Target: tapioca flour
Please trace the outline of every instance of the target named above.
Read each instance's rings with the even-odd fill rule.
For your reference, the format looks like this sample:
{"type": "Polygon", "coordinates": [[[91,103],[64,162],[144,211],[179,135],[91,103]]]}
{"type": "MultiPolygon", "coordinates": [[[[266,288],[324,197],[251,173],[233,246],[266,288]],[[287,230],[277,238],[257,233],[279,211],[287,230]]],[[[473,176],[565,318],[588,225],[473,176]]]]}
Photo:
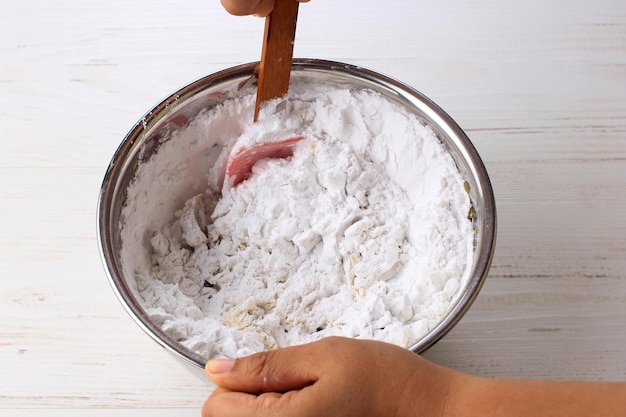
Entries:
{"type": "Polygon", "coordinates": [[[467,280],[473,257],[473,228],[468,216],[471,203],[455,164],[432,130],[411,114],[372,91],[324,87],[300,88],[295,84],[286,99],[276,100],[265,107],[257,124],[252,123],[253,95],[230,99],[212,110],[202,113],[162,144],[158,152],[138,167],[135,180],[129,185],[121,250],[135,278],[139,297],[152,320],[173,338],[204,357],[234,357],[258,351],[307,342],[331,335],[378,339],[406,347],[418,340],[447,313],[467,280]],[[204,189],[171,212],[165,223],[142,224],[142,216],[154,209],[148,202],[150,192],[166,193],[181,181],[179,173],[195,171],[192,147],[212,134],[219,135],[222,146],[214,147],[204,189]],[[224,162],[234,143],[247,144],[288,138],[302,134],[291,158],[259,160],[249,179],[233,187],[223,176],[224,162]],[[142,251],[150,254],[146,263],[134,261],[142,251]],[[185,155],[186,171],[172,154],[185,155]],[[140,229],[148,238],[138,238],[140,229]]]}

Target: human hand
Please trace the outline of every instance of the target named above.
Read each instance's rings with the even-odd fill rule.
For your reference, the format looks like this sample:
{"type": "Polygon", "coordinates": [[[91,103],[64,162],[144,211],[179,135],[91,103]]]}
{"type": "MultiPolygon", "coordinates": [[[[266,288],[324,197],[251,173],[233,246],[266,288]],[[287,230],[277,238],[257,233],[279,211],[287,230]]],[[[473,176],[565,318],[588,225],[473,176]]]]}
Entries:
{"type": "MultiPolygon", "coordinates": [[[[275,0],[220,0],[225,9],[230,13],[237,16],[254,15],[261,17],[265,17],[272,11],[275,0]]],[[[310,0],[297,0],[300,2],[307,2],[310,0]]]]}
{"type": "Polygon", "coordinates": [[[465,375],[429,362],[407,349],[381,342],[332,337],[308,344],[260,353],[234,360],[225,359],[211,360],[206,367],[206,374],[218,387],[203,405],[202,417],[240,417],[335,416],[340,417],[355,416],[364,417],[443,416],[453,389],[460,378],[465,375]]]}

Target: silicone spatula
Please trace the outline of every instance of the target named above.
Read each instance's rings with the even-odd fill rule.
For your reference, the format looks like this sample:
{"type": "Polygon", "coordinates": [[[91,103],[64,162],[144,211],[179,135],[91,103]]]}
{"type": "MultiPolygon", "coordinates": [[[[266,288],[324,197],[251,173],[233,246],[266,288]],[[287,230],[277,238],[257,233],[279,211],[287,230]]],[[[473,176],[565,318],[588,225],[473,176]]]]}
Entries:
{"type": "MultiPolygon", "coordinates": [[[[262,54],[259,68],[257,92],[254,116],[254,123],[258,120],[260,109],[264,102],[286,95],[288,91],[293,57],[293,51],[299,2],[295,0],[275,0],[274,8],[266,18],[262,54]]],[[[249,176],[253,165],[259,160],[265,158],[285,158],[293,155],[293,145],[304,137],[296,136],[291,138],[268,142],[262,142],[247,146],[235,144],[229,156],[226,169],[226,177],[233,180],[233,185],[237,185],[249,176]]]]}

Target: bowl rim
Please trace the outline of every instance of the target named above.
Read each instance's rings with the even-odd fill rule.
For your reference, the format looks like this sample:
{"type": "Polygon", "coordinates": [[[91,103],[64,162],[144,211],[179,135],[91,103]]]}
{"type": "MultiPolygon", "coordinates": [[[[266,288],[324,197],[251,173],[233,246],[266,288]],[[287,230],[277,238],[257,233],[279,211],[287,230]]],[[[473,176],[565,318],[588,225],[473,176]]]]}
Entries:
{"type": "MultiPolygon", "coordinates": [[[[497,230],[496,208],[492,185],[483,162],[472,142],[463,130],[442,108],[416,89],[402,82],[373,70],[356,65],[327,60],[307,58],[296,58],[293,62],[292,72],[303,71],[314,71],[329,72],[358,78],[401,95],[425,112],[428,117],[438,122],[436,126],[444,129],[453,141],[460,142],[464,160],[468,163],[472,174],[479,186],[475,191],[483,205],[481,226],[477,232],[480,236],[481,247],[475,253],[474,270],[481,273],[470,276],[464,291],[443,319],[430,329],[424,337],[406,348],[417,353],[422,353],[446,335],[461,319],[469,309],[478,295],[487,276],[494,255],[497,230]]],[[[187,363],[204,369],[206,359],[172,340],[148,318],[146,313],[132,301],[136,301],[131,290],[122,278],[121,269],[116,262],[116,251],[112,244],[111,217],[112,204],[117,194],[117,180],[126,168],[120,159],[129,153],[138,138],[147,132],[180,103],[184,103],[185,99],[213,86],[233,79],[252,76],[258,61],[230,67],[202,77],[185,85],[162,100],[140,118],[126,135],[115,152],[106,170],[98,196],[97,223],[98,246],[101,260],[111,287],[126,311],[144,332],[164,348],[187,363]]]]}

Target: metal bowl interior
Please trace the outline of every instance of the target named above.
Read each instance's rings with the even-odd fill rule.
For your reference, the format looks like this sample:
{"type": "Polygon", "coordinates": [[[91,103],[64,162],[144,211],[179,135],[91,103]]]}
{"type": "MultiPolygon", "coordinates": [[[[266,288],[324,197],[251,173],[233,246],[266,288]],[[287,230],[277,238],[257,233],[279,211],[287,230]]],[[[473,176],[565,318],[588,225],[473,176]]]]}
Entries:
{"type": "MultiPolygon", "coordinates": [[[[209,75],[185,86],[155,106],[129,132],[115,153],[104,177],[98,201],[98,240],[101,256],[110,282],[119,300],[130,315],[149,336],[180,359],[198,367],[204,367],[206,360],[169,337],[153,323],[143,309],[135,285],[120,260],[121,236],[121,214],[128,186],[133,179],[138,162],[148,159],[183,121],[191,119],[200,112],[242,93],[240,88],[252,75],[256,63],[249,63],[209,75]]],[[[476,150],[467,136],[451,117],[423,94],[400,82],[370,70],[342,63],[311,59],[299,59],[294,61],[292,72],[294,77],[310,77],[316,82],[358,89],[365,88],[377,91],[385,97],[407,108],[433,129],[452,157],[469,187],[469,192],[474,211],[472,219],[475,232],[474,263],[467,283],[448,314],[422,338],[407,348],[419,353],[427,349],[447,333],[464,315],[478,294],[488,272],[495,247],[496,227],[496,213],[495,202],[488,174],[476,150]]],[[[191,184],[181,189],[180,195],[163,197],[175,204],[179,204],[196,193],[198,185],[191,184]]]]}

